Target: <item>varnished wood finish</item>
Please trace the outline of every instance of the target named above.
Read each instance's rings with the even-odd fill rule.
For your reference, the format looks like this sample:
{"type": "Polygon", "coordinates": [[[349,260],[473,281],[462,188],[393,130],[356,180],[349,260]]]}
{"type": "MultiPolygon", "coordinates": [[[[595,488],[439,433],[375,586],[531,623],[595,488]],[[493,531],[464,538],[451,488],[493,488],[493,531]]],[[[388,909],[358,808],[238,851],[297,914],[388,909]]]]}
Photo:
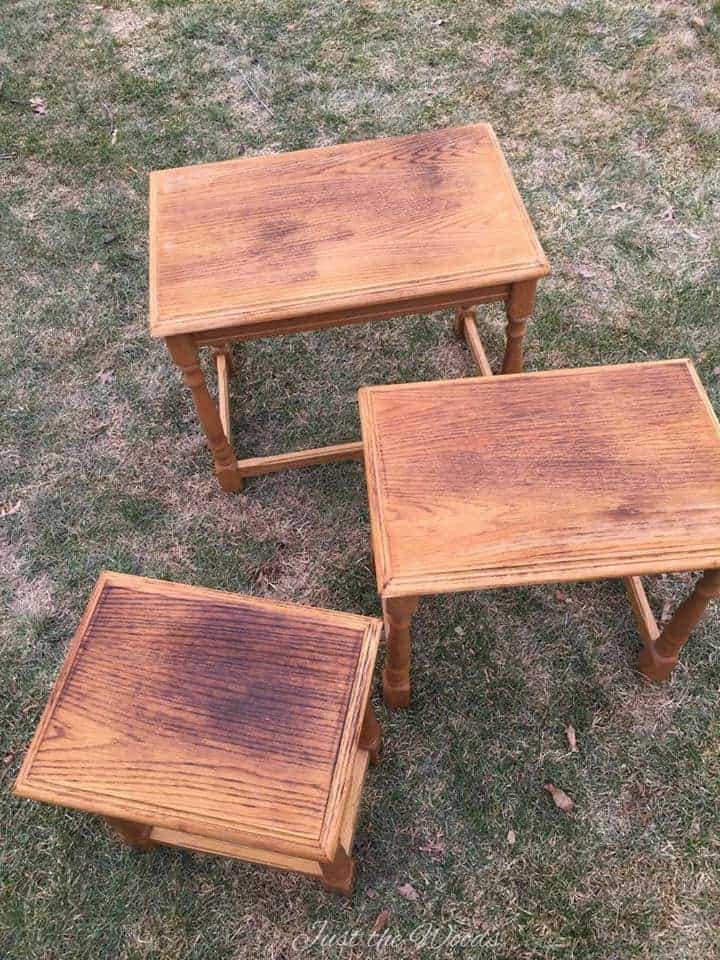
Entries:
{"type": "Polygon", "coordinates": [[[410,635],[410,622],[419,602],[416,597],[393,598],[385,597],[384,605],[386,620],[386,659],[383,671],[383,691],[384,701],[387,706],[394,709],[408,707],[410,698],[410,684],[409,675],[411,642],[410,635]]]}
{"type": "Polygon", "coordinates": [[[346,896],[350,894],[354,881],[355,866],[354,862],[342,845],[338,845],[334,860],[330,863],[321,863],[322,883],[326,889],[341,893],[346,896]]]}
{"type": "Polygon", "coordinates": [[[466,341],[468,348],[479,368],[482,376],[492,376],[493,373],[477,329],[477,313],[475,308],[465,308],[457,309],[454,324],[456,332],[466,341]]]}
{"type": "Polygon", "coordinates": [[[76,636],[16,782],[16,794],[104,815],[129,843],[172,842],[168,837],[195,836],[239,850],[247,849],[319,863],[334,863],[344,821],[356,813],[347,809],[349,796],[359,794],[357,758],[381,625],[377,620],[105,572],[76,636]]]}
{"type": "Polygon", "coordinates": [[[649,604],[645,590],[640,577],[635,576],[624,578],[624,583],[631,605],[640,637],[644,645],[653,645],[660,632],[649,604]]]}
{"type": "Polygon", "coordinates": [[[273,329],[269,331],[267,323],[248,323],[241,326],[204,331],[192,335],[198,346],[212,346],[226,341],[228,335],[237,342],[280,334],[290,334],[374,321],[386,321],[396,317],[454,307],[470,298],[474,305],[504,302],[510,297],[510,286],[506,284],[480,288],[462,295],[447,295],[440,298],[421,297],[408,302],[400,307],[392,304],[319,314],[314,314],[298,319],[279,321],[273,325],[273,329]]]}
{"type": "Polygon", "coordinates": [[[150,318],[152,335],[163,337],[279,320],[394,303],[398,306],[422,296],[436,298],[483,287],[539,278],[548,272],[547,262],[490,125],[480,124],[392,138],[153,172],[150,178],[150,318]]]}
{"type": "MultiPolygon", "coordinates": [[[[634,578],[644,574],[720,567],[720,428],[691,362],[679,360],[454,381],[367,388],[359,392],[377,583],[389,623],[384,695],[389,706],[406,704],[408,698],[409,614],[398,602],[428,594],[602,577],[634,578]]],[[[702,603],[698,600],[680,615],[675,628],[654,649],[670,657],[702,603]]],[[[644,636],[651,637],[652,621],[641,584],[629,579],[629,593],[644,636]]]]}
{"type": "Polygon", "coordinates": [[[151,839],[152,826],[141,824],[113,817],[107,817],[105,818],[109,825],[125,843],[139,850],[146,851],[153,849],[157,844],[151,839]]]}
{"type": "MultiPolygon", "coordinates": [[[[262,849],[253,848],[223,840],[185,833],[160,827],[153,827],[150,834],[152,843],[158,843],[191,849],[199,852],[230,857],[281,869],[305,873],[322,878],[321,863],[315,860],[304,859],[262,849]]],[[[352,849],[362,789],[369,760],[368,752],[359,748],[353,768],[351,784],[346,803],[340,833],[339,841],[345,850],[352,849]]]]}
{"type": "Polygon", "coordinates": [[[231,444],[231,422],[229,388],[229,378],[231,374],[231,364],[229,354],[222,350],[218,350],[215,355],[218,385],[218,412],[223,432],[229,445],[231,444]]]}
{"type": "MultiPolygon", "coordinates": [[[[150,180],[150,325],[153,336],[163,337],[187,378],[215,459],[219,481],[226,490],[242,489],[242,477],[348,458],[341,443],[304,458],[295,454],[241,460],[235,469],[230,462],[230,422],[227,362],[218,358],[219,409],[212,413],[209,396],[198,378],[199,367],[185,346],[174,342],[189,335],[196,346],[226,344],[231,341],[324,328],[461,305],[504,301],[508,310],[508,345],[502,370],[521,370],[522,346],[530,294],[549,267],[491,127],[479,124],[380,140],[154,172],[150,180]]],[[[468,329],[467,345],[484,373],[490,368],[476,328],[468,329]]]]}
{"type": "Polygon", "coordinates": [[[385,598],[604,576],[619,577],[720,566],[720,442],[717,424],[690,361],[680,360],[363,389],[359,393],[378,587],[385,598]]]}
{"type": "Polygon", "coordinates": [[[325,447],[289,452],[282,454],[245,459],[237,462],[237,470],[242,477],[258,476],[287,469],[312,466],[332,462],[338,462],[363,459],[363,446],[361,441],[353,441],[347,443],[331,445],[325,447]]]}
{"type": "Polygon", "coordinates": [[[200,364],[198,350],[192,338],[184,335],[167,338],[166,342],[172,358],[182,371],[186,384],[189,388],[211,452],[214,458],[217,477],[222,488],[229,491],[242,490],[243,480],[236,468],[236,460],[233,450],[225,433],[218,409],[209,393],[200,364]]]}
{"type": "Polygon", "coordinates": [[[359,743],[360,748],[366,750],[372,763],[377,763],[379,759],[382,746],[382,732],[374,711],[371,700],[368,700],[362,725],[359,743]]]}
{"type": "Polygon", "coordinates": [[[526,332],[527,322],[534,309],[536,290],[536,280],[512,284],[506,307],[507,317],[506,342],[506,351],[503,359],[502,374],[515,374],[523,371],[523,345],[526,332]]]}
{"type": "Polygon", "coordinates": [[[680,651],[688,639],[690,634],[703,615],[707,606],[711,599],[720,595],[720,569],[713,569],[705,573],[697,583],[693,592],[678,608],[672,618],[665,626],[657,639],[653,642],[646,641],[639,658],[639,670],[650,679],[656,681],[667,681],[678,661],[680,651]]]}

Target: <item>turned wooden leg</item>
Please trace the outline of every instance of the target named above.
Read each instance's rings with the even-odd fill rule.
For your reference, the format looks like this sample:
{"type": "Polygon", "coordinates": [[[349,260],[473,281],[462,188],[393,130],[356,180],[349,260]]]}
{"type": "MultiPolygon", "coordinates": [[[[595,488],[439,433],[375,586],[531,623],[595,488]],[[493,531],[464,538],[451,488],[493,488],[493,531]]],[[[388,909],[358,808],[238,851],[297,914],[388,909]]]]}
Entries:
{"type": "Polygon", "coordinates": [[[409,707],[410,691],[409,671],[411,642],[409,629],[412,616],[418,606],[418,598],[385,598],[383,602],[386,624],[386,657],[383,672],[383,696],[385,704],[392,709],[405,708],[409,707]]]}
{"type": "Polygon", "coordinates": [[[503,374],[519,373],[523,371],[523,344],[526,331],[528,318],[532,315],[535,303],[536,281],[530,280],[512,284],[506,306],[507,323],[506,330],[506,348],[503,360],[502,369],[503,374]]]}
{"type": "Polygon", "coordinates": [[[146,851],[153,849],[157,844],[150,840],[151,826],[113,817],[105,817],[106,821],[119,836],[123,842],[139,850],[146,851]]]}
{"type": "Polygon", "coordinates": [[[359,740],[359,747],[368,751],[370,762],[374,764],[378,762],[382,745],[382,731],[376,717],[372,703],[368,700],[365,712],[359,740]]]}
{"type": "Polygon", "coordinates": [[[469,314],[475,322],[477,314],[476,308],[464,305],[456,308],[453,323],[454,333],[461,339],[465,340],[465,319],[469,314]]]}
{"type": "Polygon", "coordinates": [[[648,678],[655,681],[665,681],[669,679],[673,669],[677,664],[680,651],[694,628],[700,620],[710,600],[714,597],[720,596],[720,570],[711,570],[705,572],[697,583],[693,592],[677,609],[675,613],[654,642],[646,642],[639,656],[639,669],[648,678]]]}
{"type": "Polygon", "coordinates": [[[342,893],[347,897],[351,893],[354,881],[355,865],[353,859],[343,848],[339,843],[334,862],[320,864],[322,875],[322,884],[326,889],[342,893]]]}
{"type": "Polygon", "coordinates": [[[207,438],[208,445],[214,458],[216,475],[222,488],[229,491],[240,491],[243,486],[243,479],[237,469],[237,460],[223,429],[218,409],[207,388],[200,364],[198,349],[190,335],[179,335],[166,338],[167,347],[173,359],[182,371],[185,381],[191,392],[200,421],[207,438]]]}

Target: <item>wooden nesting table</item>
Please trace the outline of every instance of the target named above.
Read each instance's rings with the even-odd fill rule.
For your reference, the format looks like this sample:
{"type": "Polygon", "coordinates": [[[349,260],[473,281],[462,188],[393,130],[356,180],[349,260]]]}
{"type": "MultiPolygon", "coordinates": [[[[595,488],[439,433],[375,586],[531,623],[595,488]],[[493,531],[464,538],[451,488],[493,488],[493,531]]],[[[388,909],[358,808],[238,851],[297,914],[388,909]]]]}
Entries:
{"type": "Polygon", "coordinates": [[[479,124],[400,137],[153,172],[150,178],[150,326],[152,336],[164,339],[190,390],[214,460],[219,483],[226,490],[241,490],[245,477],[336,460],[363,458],[360,441],[238,461],[231,440],[229,390],[232,342],[324,328],[455,306],[456,326],[484,373],[490,369],[475,323],[476,304],[504,301],[508,317],[507,345],[501,369],[507,374],[522,370],[522,346],[527,320],[533,310],[537,280],[550,270],[491,127],[479,124]],[[215,348],[219,403],[210,395],[200,364],[198,349],[206,345],[215,348]]]}
{"type": "Polygon", "coordinates": [[[489,378],[366,388],[359,392],[377,584],[384,604],[388,645],[384,676],[384,698],[389,707],[407,707],[409,700],[410,621],[420,595],[607,577],[624,578],[643,644],[638,667],[650,680],[668,680],[683,645],[712,597],[720,594],[720,428],[691,361],[673,361],[567,370],[489,378]],[[654,620],[640,578],[643,574],[705,570],[692,593],[661,631],[654,620]]]}
{"type": "Polygon", "coordinates": [[[14,786],[18,795],[103,815],[124,841],[142,849],[169,844],[315,875],[329,888],[348,893],[353,881],[352,839],[368,760],[377,758],[381,735],[368,699],[381,624],[375,619],[295,606],[107,572],[99,580],[14,786]]]}

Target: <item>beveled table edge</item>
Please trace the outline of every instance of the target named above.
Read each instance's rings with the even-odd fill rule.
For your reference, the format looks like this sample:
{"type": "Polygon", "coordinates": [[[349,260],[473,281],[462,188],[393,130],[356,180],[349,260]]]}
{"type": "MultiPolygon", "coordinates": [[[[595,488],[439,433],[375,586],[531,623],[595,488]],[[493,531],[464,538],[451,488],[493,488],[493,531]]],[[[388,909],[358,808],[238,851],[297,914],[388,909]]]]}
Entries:
{"type": "Polygon", "coordinates": [[[720,423],[692,360],[687,357],[622,364],[610,364],[503,375],[497,378],[465,378],[363,387],[358,392],[366,478],[370,508],[371,531],[378,592],[383,598],[399,598],[498,588],[502,587],[682,572],[690,570],[720,568],[720,544],[709,543],[689,550],[680,548],[660,554],[644,553],[598,559],[591,556],[565,561],[452,571],[427,575],[398,576],[393,573],[379,494],[379,465],[375,454],[377,437],[372,405],[372,395],[462,384],[474,388],[489,388],[513,379],[562,377],[618,369],[673,365],[687,368],[720,442],[720,423]]]}
{"type": "Polygon", "coordinates": [[[273,323],[291,320],[301,321],[308,315],[315,316],[372,306],[383,312],[396,306],[400,312],[405,304],[419,297],[456,296],[486,286],[506,284],[540,278],[550,273],[550,267],[493,127],[488,122],[436,128],[396,136],[376,138],[241,159],[235,159],[192,165],[196,167],[218,167],[253,163],[260,165],[291,156],[321,154],[331,150],[348,152],[368,144],[467,129],[484,129],[494,146],[511,193],[524,222],[527,236],[536,252],[534,259],[490,271],[476,270],[420,281],[409,281],[355,288],[340,295],[315,296],[283,301],[263,301],[241,306],[160,317],[157,299],[157,212],[160,184],[167,175],[189,169],[184,166],[149,172],[149,324],[151,336],[156,338],[266,322],[271,329],[273,323]]]}
{"type": "Polygon", "coordinates": [[[304,858],[330,862],[336,850],[344,807],[351,784],[353,764],[358,745],[364,710],[370,693],[382,622],[379,618],[278,601],[103,570],[99,576],[80,622],[76,630],[22,763],[12,791],[15,796],[68,807],[92,814],[119,818],[304,858]],[[290,832],[278,831],[272,835],[233,827],[232,821],[217,817],[199,817],[176,810],[173,814],[161,805],[112,797],[89,790],[59,786],[32,776],[32,764],[79,651],[98,602],[105,588],[109,584],[152,593],[171,591],[175,593],[235,601],[238,606],[248,605],[274,609],[278,607],[314,614],[317,620],[363,628],[358,659],[320,833],[317,839],[293,840],[290,832]]]}

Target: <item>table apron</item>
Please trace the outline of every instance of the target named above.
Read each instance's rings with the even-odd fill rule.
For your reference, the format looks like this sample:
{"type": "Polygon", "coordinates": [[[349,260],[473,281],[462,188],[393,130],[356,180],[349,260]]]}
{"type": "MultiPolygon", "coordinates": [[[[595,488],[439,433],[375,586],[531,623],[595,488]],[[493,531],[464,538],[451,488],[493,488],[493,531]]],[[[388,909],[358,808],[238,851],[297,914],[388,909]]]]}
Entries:
{"type": "Polygon", "coordinates": [[[214,345],[229,341],[239,341],[308,331],[365,322],[385,320],[400,316],[455,307],[507,301],[510,295],[511,284],[505,284],[436,297],[424,297],[401,303],[389,303],[318,314],[309,314],[301,317],[232,325],[216,329],[188,333],[199,346],[214,345]]]}

